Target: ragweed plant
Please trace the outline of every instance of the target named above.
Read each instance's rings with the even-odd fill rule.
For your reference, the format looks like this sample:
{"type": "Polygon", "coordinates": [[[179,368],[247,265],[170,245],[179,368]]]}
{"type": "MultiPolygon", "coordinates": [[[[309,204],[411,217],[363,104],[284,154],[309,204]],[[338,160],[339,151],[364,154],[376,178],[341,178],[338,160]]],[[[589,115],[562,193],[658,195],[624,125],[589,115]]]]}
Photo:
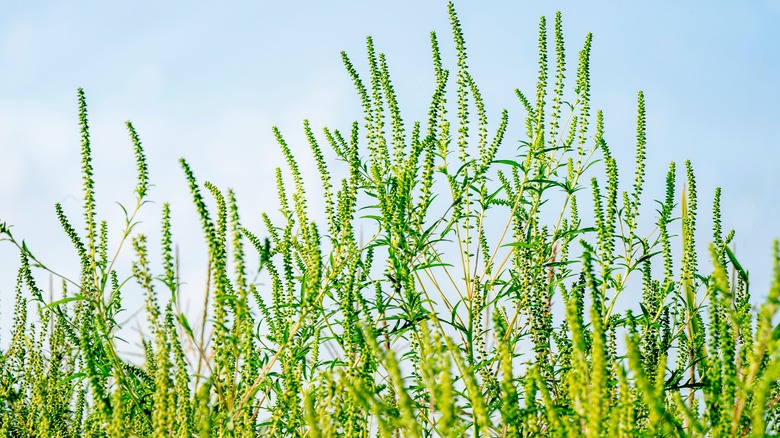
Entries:
{"type": "Polygon", "coordinates": [[[10,346],[0,353],[0,434],[13,437],[404,436],[760,436],[780,430],[780,330],[773,326],[780,296],[780,249],[775,241],[773,278],[767,298],[753,311],[747,273],[728,246],[735,233],[722,231],[719,188],[714,195],[712,240],[707,258],[695,253],[698,195],[691,161],[680,176],[674,162],[665,175],[665,193],[653,218],[640,215],[646,181],[647,118],[644,93],[637,96],[636,162],[628,189],[621,192],[618,164],[607,143],[605,114],[590,107],[590,34],[580,50],[570,90],[561,16],[556,14],[550,34],[546,18],[540,19],[538,78],[534,94],[516,91],[524,131],[516,148],[508,146],[510,111],[502,111],[494,125],[469,67],[464,36],[453,6],[448,5],[457,59],[446,69],[435,32],[430,36],[435,84],[426,120],[410,123],[402,116],[386,57],[367,39],[368,73],[359,73],[347,53],[341,55],[363,107],[363,119],[344,130],[325,128],[318,134],[307,120],[302,125],[319,174],[325,215],[320,222],[310,214],[308,201],[315,190],[305,185],[297,160],[280,130],[272,129],[288,167],[275,171],[281,222],[263,213],[264,230],[247,229],[242,222],[234,192],[197,179],[189,163],[180,160],[209,251],[207,302],[201,324],[192,324],[178,302],[181,288],[169,204],[162,205],[161,255],[149,254],[149,236],[135,232],[136,214],[146,204],[150,186],[144,150],[134,127],[127,124],[137,163],[136,205],[126,210],[120,241],[108,242],[109,223],[100,220],[95,195],[86,100],[81,89],[78,98],[82,140],[83,230],[77,230],[60,204],[54,209],[82,267],[76,280],[61,275],[44,263],[2,223],[0,233],[20,254],[10,346]],[[148,330],[143,341],[144,361],[138,366],[118,354],[117,316],[130,283],[143,290],[148,330]],[[51,300],[35,280],[36,269],[62,279],[61,298],[51,300]],[[330,147],[347,169],[342,176],[333,172],[321,144],[330,147]],[[117,256],[129,246],[134,255],[131,272],[118,272],[117,256]],[[258,253],[259,264],[249,262],[247,247],[258,253]]]}

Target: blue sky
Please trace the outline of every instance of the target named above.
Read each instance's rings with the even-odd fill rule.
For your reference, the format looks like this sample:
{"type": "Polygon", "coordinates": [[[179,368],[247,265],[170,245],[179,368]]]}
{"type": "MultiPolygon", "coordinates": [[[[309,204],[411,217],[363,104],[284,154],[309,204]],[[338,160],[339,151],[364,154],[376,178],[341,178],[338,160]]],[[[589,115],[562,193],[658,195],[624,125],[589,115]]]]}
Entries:
{"type": "MultiPolygon", "coordinates": [[[[345,49],[362,70],[366,35],[373,35],[378,50],[386,52],[404,113],[409,120],[423,119],[433,84],[428,38],[433,29],[451,56],[446,1],[401,1],[389,2],[330,1],[186,2],[12,2],[0,17],[0,218],[13,225],[16,236],[26,239],[35,253],[57,270],[76,275],[75,257],[55,218],[53,204],[60,201],[75,221],[79,216],[80,183],[76,88],[85,87],[90,112],[98,202],[102,217],[120,224],[122,212],[113,201],[131,204],[134,179],[132,148],[123,126],[126,119],[134,122],[149,156],[154,204],[141,216],[154,241],[161,203],[173,202],[174,238],[181,243],[193,284],[206,263],[199,230],[177,158],[187,157],[199,179],[236,189],[246,226],[262,231],[259,212],[276,210],[273,169],[283,164],[270,128],[280,126],[307,170],[313,170],[301,132],[302,120],[307,117],[318,132],[324,126],[346,129],[352,121],[361,118],[359,103],[338,54],[345,49]]],[[[587,32],[594,33],[591,65],[593,106],[606,112],[606,137],[621,164],[624,181],[632,174],[636,91],[645,91],[648,114],[648,215],[653,213],[652,199],[660,196],[668,161],[692,160],[698,179],[701,217],[698,237],[705,247],[710,235],[707,219],[715,186],[723,187],[724,228],[737,230],[736,253],[751,271],[753,295],[764,295],[769,282],[771,240],[780,237],[779,144],[775,128],[780,118],[780,0],[679,2],[537,1],[456,2],[469,50],[469,62],[494,121],[505,107],[516,122],[510,141],[522,138],[522,112],[512,93],[516,87],[533,94],[536,66],[536,35],[539,16],[562,12],[572,78],[577,53],[587,32]]],[[[12,299],[16,254],[8,244],[0,245],[0,303],[5,310],[12,299]]],[[[7,338],[9,311],[0,314],[3,343],[7,338]]],[[[703,253],[699,262],[709,270],[703,253]]]]}

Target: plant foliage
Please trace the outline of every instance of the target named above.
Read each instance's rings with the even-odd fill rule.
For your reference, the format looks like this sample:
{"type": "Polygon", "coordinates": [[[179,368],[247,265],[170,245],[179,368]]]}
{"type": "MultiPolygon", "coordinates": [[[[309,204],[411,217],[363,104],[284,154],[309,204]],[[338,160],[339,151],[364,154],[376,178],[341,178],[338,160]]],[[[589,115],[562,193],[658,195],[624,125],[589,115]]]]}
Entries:
{"type": "Polygon", "coordinates": [[[402,116],[386,57],[367,39],[368,73],[361,76],[346,52],[341,56],[363,106],[363,120],[344,130],[326,129],[317,134],[307,120],[302,124],[320,177],[325,221],[313,221],[309,207],[314,188],[306,186],[296,158],[278,128],[273,130],[288,168],[276,172],[281,223],[263,214],[264,230],[244,228],[233,192],[197,179],[188,162],[180,160],[210,254],[206,306],[201,324],[192,324],[179,303],[180,282],[169,205],[162,206],[162,255],[148,254],[148,236],[135,232],[136,214],[147,202],[150,186],[144,150],[133,125],[127,124],[137,163],[136,204],[127,210],[120,242],[110,242],[96,202],[86,101],[82,89],[78,94],[82,147],[83,229],[77,229],[59,203],[55,212],[81,263],[78,279],[62,278],[61,297],[53,301],[36,282],[34,270],[53,272],[2,223],[0,235],[18,250],[20,259],[10,346],[0,353],[0,435],[12,437],[409,436],[760,436],[780,430],[778,329],[773,327],[780,291],[780,250],[774,245],[774,274],[767,298],[753,311],[747,274],[728,245],[735,232],[722,233],[719,189],[715,191],[710,263],[701,267],[695,239],[699,201],[691,162],[682,171],[672,162],[665,179],[666,192],[653,217],[640,216],[645,180],[646,128],[645,95],[637,97],[636,162],[628,189],[622,192],[617,163],[606,141],[604,115],[590,107],[590,35],[586,35],[575,69],[567,70],[560,13],[549,30],[545,17],[540,20],[538,79],[534,92],[515,91],[526,132],[511,146],[507,109],[489,124],[487,107],[468,66],[464,35],[452,4],[448,6],[457,57],[452,68],[445,68],[436,33],[431,33],[434,87],[426,121],[410,123],[402,116]],[[118,354],[117,319],[125,289],[135,284],[144,292],[148,327],[140,366],[118,354]],[[131,272],[117,272],[117,254],[129,246],[135,254],[131,272]],[[334,173],[321,144],[326,144],[347,169],[343,176],[334,173]],[[247,248],[259,255],[259,264],[248,261],[247,248]],[[573,71],[574,89],[567,88],[567,71],[573,71]],[[28,316],[28,302],[36,306],[36,317],[28,316]]]}

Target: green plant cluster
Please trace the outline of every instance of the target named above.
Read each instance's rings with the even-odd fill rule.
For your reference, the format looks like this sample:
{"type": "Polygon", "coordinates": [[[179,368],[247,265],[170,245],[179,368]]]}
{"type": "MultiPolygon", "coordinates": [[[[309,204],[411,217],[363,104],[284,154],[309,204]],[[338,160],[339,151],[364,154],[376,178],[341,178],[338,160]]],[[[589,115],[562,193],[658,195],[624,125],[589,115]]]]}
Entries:
{"type": "Polygon", "coordinates": [[[516,92],[525,120],[525,135],[509,158],[504,158],[509,113],[503,110],[496,126],[489,125],[486,106],[468,67],[464,37],[452,3],[449,8],[457,59],[451,71],[443,65],[436,33],[431,35],[435,84],[427,120],[409,125],[402,117],[386,59],[368,38],[368,79],[361,78],[347,54],[341,55],[364,108],[364,120],[345,131],[325,129],[318,137],[307,121],[303,127],[320,176],[326,222],[317,224],[309,214],[310,199],[296,158],[279,130],[273,129],[289,169],[276,171],[281,224],[264,214],[265,231],[243,228],[233,191],[198,182],[187,161],[180,161],[208,244],[209,264],[205,314],[199,324],[191,323],[179,303],[180,282],[169,205],[162,205],[161,256],[153,264],[146,235],[135,232],[136,214],[148,202],[149,180],[144,150],[133,126],[127,123],[137,162],[136,206],[127,210],[121,241],[109,243],[108,224],[98,218],[85,96],[79,89],[85,229],[79,232],[59,204],[55,211],[81,262],[79,279],[62,278],[61,298],[53,301],[36,282],[34,269],[53,272],[2,223],[1,236],[20,251],[11,345],[0,353],[0,435],[11,437],[60,437],[435,436],[764,436],[780,429],[778,331],[772,328],[780,294],[780,250],[775,242],[773,280],[767,297],[756,311],[751,307],[747,273],[728,246],[735,233],[721,231],[719,189],[714,194],[711,269],[699,266],[695,243],[698,195],[690,161],[681,176],[673,162],[666,175],[666,194],[653,218],[639,217],[645,184],[646,122],[644,95],[638,94],[635,170],[628,191],[620,191],[617,163],[604,136],[604,114],[590,110],[590,34],[579,53],[572,91],[565,86],[567,70],[560,14],[556,15],[550,38],[546,19],[540,21],[538,79],[534,96],[516,92]],[[144,359],[139,366],[118,354],[117,321],[123,294],[131,286],[144,290],[148,334],[143,341],[144,359]],[[348,170],[340,179],[331,169],[320,144],[324,140],[348,170]],[[116,272],[117,254],[129,244],[135,254],[131,272],[116,272]],[[259,263],[248,262],[247,246],[259,254],[259,263]],[[364,242],[360,234],[364,226],[373,231],[364,242]],[[37,308],[36,318],[28,316],[28,302],[37,308]],[[616,305],[621,297],[639,305],[616,305]]]}

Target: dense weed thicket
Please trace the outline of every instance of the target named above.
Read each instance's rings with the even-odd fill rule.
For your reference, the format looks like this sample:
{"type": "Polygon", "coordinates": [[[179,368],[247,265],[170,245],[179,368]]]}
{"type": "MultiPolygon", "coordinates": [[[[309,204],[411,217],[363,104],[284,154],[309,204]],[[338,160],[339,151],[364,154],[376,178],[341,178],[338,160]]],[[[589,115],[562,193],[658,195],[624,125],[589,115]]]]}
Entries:
{"type": "Polygon", "coordinates": [[[453,69],[444,69],[436,34],[431,34],[435,84],[427,120],[410,124],[402,119],[384,55],[368,40],[368,80],[362,80],[346,53],[341,55],[364,107],[364,120],[343,131],[326,129],[317,136],[306,121],[303,126],[321,177],[326,220],[319,224],[310,219],[301,171],[280,131],[273,130],[290,169],[276,172],[282,224],[263,214],[265,230],[243,228],[234,194],[208,182],[199,183],[189,165],[181,160],[210,254],[207,316],[196,324],[182,312],[177,298],[180,287],[169,206],[162,206],[162,255],[148,254],[148,236],[134,232],[135,214],[146,204],[149,182],[144,152],[133,125],[127,124],[137,160],[136,206],[127,210],[122,241],[108,242],[108,224],[97,215],[85,97],[79,89],[84,191],[83,228],[80,232],[59,204],[55,211],[82,264],[79,279],[63,279],[61,297],[51,300],[36,282],[33,270],[50,271],[5,223],[0,226],[3,240],[19,248],[20,261],[10,348],[0,352],[0,435],[9,437],[408,436],[764,436],[780,428],[778,332],[772,325],[780,294],[780,255],[775,242],[773,283],[764,302],[752,309],[747,275],[728,246],[734,234],[721,231],[718,189],[714,195],[711,253],[695,254],[698,193],[691,164],[668,166],[665,195],[653,217],[639,217],[645,178],[646,119],[643,94],[638,95],[636,165],[628,192],[619,191],[618,167],[605,139],[602,113],[591,111],[589,77],[590,34],[579,54],[573,90],[568,90],[560,15],[556,15],[551,33],[544,17],[540,23],[538,81],[535,94],[516,93],[525,118],[525,135],[507,160],[498,157],[507,149],[507,110],[489,133],[486,107],[468,67],[463,35],[452,4],[449,10],[457,56],[453,69]],[[135,282],[144,292],[149,332],[142,343],[146,359],[138,367],[118,354],[117,321],[124,291],[135,282]],[[320,145],[324,140],[349,170],[340,180],[330,171],[320,145]],[[116,272],[116,251],[129,246],[135,254],[131,272],[116,272]],[[260,265],[248,262],[247,247],[259,254],[260,265]],[[362,225],[373,232],[364,242],[358,235],[362,225]]]}

